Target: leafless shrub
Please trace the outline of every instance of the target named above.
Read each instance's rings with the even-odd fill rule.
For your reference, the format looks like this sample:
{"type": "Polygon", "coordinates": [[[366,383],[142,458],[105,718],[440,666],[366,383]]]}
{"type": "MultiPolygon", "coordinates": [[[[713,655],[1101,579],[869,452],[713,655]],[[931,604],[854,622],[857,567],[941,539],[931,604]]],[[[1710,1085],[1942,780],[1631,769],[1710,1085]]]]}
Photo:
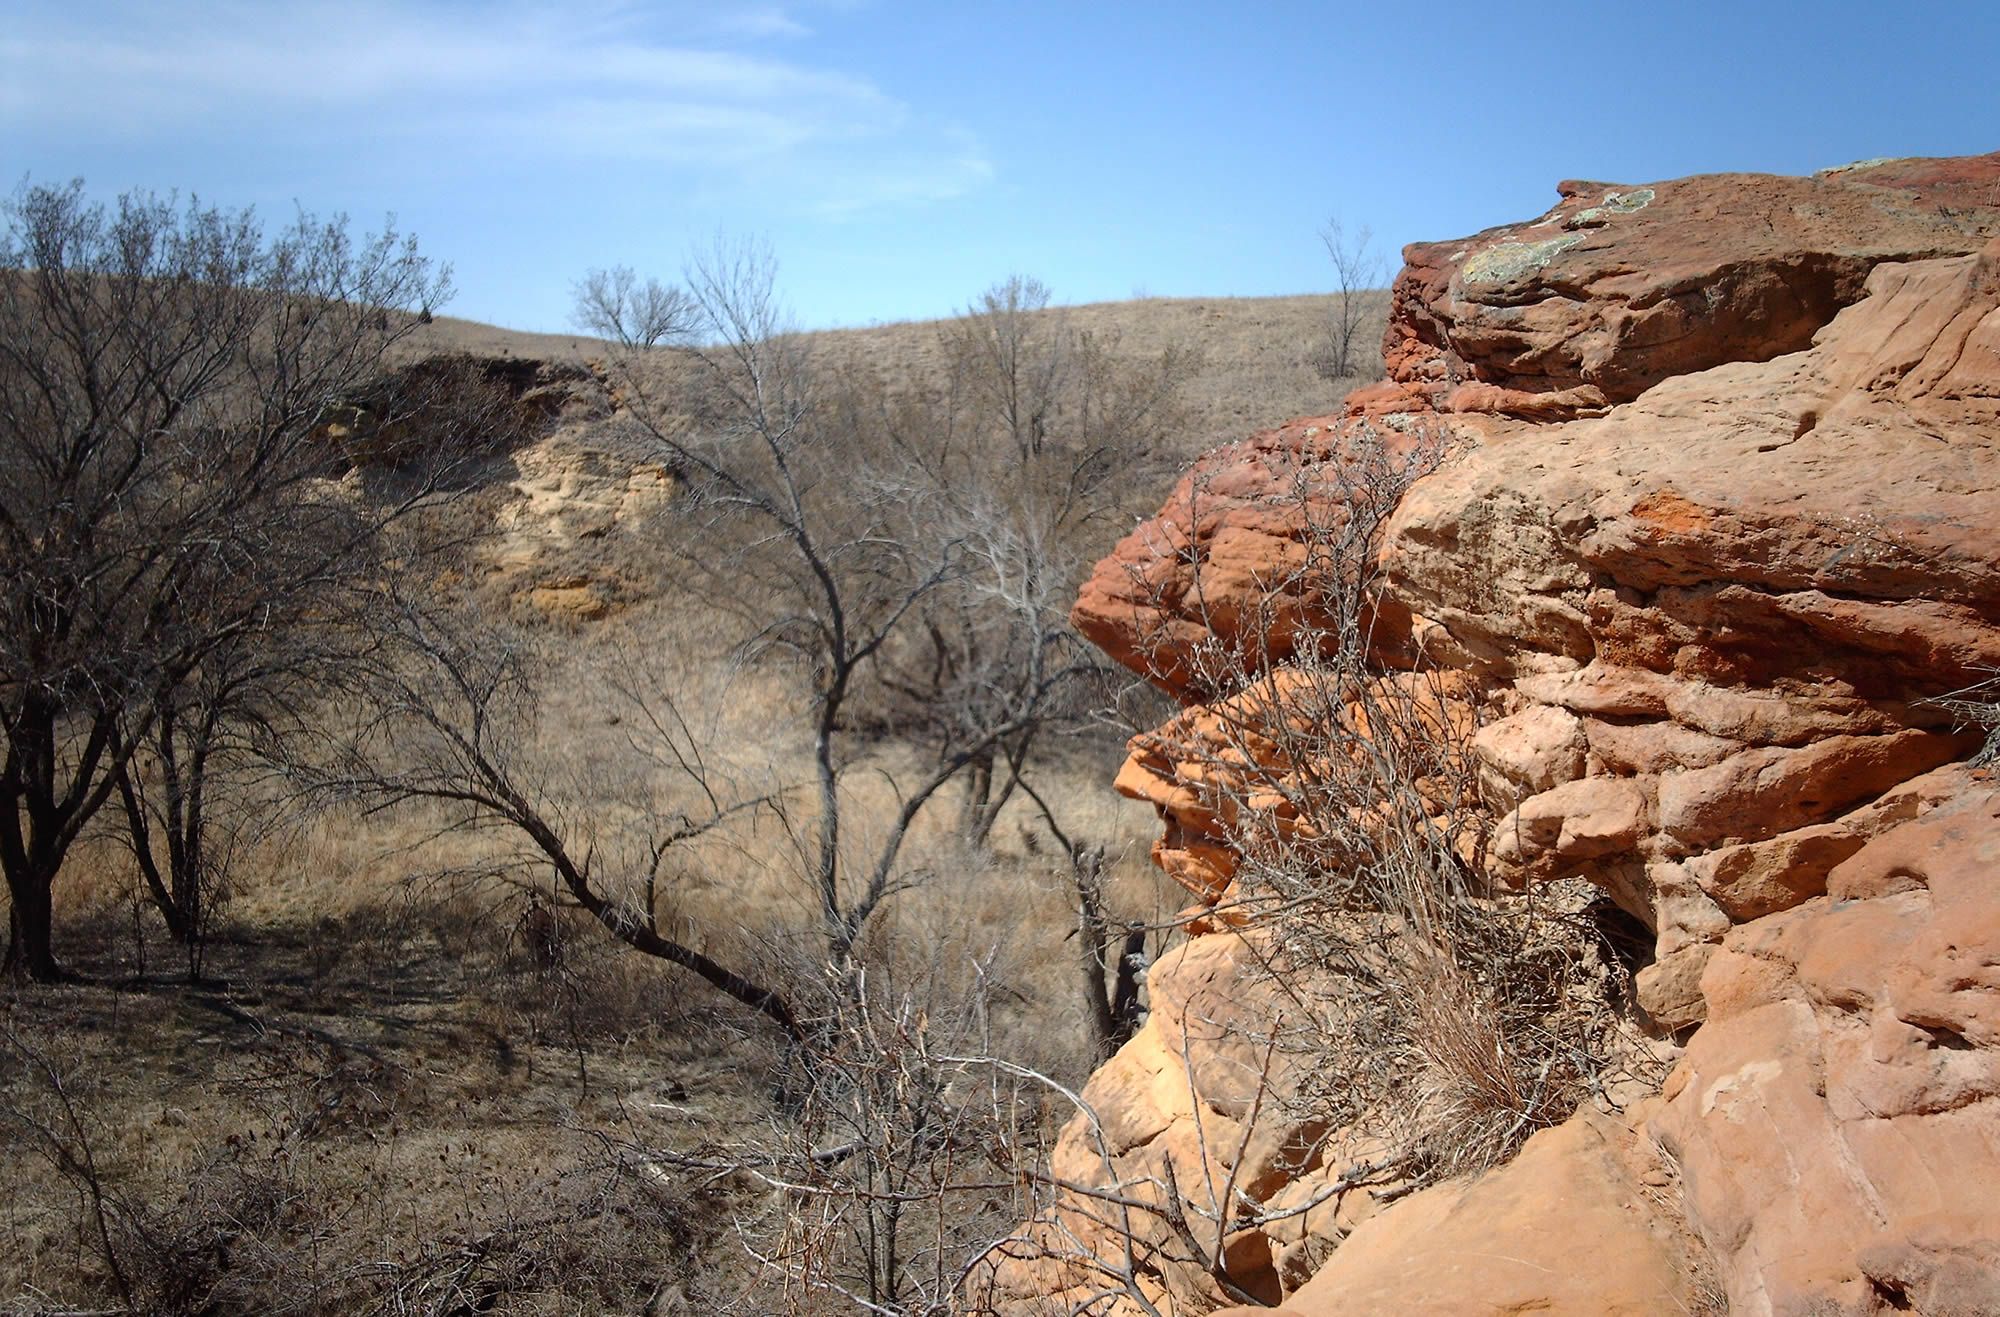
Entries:
{"type": "Polygon", "coordinates": [[[868,975],[828,978],[819,1001],[826,1022],[794,1057],[787,1111],[768,1128],[733,1144],[688,1152],[643,1152],[680,1184],[704,1183],[735,1176],[768,1190],[762,1209],[738,1218],[737,1238],[760,1272],[758,1285],[731,1312],[814,1314],[838,1310],[931,1317],[958,1311],[961,1289],[991,1244],[1034,1208],[1031,1170],[1053,1137],[1049,1108],[1026,1071],[990,1063],[992,984],[987,965],[975,964],[961,991],[948,998],[920,979],[903,986],[868,975]]]}
{"type": "Polygon", "coordinates": [[[1356,422],[1326,449],[1301,452],[1286,500],[1302,544],[1297,566],[1267,591],[1305,614],[1279,619],[1270,609],[1211,626],[1211,634],[1244,638],[1170,659],[1225,695],[1159,741],[1160,753],[1182,765],[1240,854],[1231,918],[1255,922],[1277,983],[1303,1011],[1321,1067],[1300,1098],[1335,1128],[1392,1114],[1389,1131],[1407,1152],[1406,1172],[1422,1179],[1503,1161],[1529,1132],[1564,1119],[1590,1085],[1603,1041],[1589,1001],[1576,995],[1597,964],[1588,936],[1541,904],[1487,894],[1477,876],[1487,825],[1468,750],[1483,708],[1482,690],[1470,675],[1429,664],[1414,647],[1387,633],[1376,563],[1382,528],[1407,489],[1444,459],[1441,437],[1423,432],[1390,436],[1356,422]],[[1256,649],[1282,635],[1283,654],[1256,649]]]}
{"type": "Polygon", "coordinates": [[[1986,733],[1986,742],[1969,762],[1976,766],[1990,764],[2000,759],[2000,673],[1996,673],[1980,681],[1926,701],[1949,712],[1959,729],[1979,729],[1986,733]]]}

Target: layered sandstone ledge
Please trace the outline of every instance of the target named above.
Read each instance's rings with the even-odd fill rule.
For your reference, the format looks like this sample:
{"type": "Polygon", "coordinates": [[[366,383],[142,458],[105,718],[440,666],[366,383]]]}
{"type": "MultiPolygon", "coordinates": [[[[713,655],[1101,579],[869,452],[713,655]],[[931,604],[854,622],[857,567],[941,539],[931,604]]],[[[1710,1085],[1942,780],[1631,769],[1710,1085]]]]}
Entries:
{"type": "MultiPolygon", "coordinates": [[[[2000,789],[1936,698],[2000,669],[2000,154],[1962,159],[1880,162],[1801,179],[1721,174],[1637,187],[1565,182],[1558,207],[1535,221],[1407,250],[1386,342],[1390,379],[1350,397],[1346,415],[1296,422],[1208,455],[1084,587],[1074,619],[1095,642],[1190,704],[1174,724],[1136,743],[1118,788],[1160,808],[1160,862],[1208,904],[1233,894],[1232,820],[1215,809],[1215,759],[1194,752],[1234,678],[1283,670],[1325,603],[1302,571],[1335,479],[1301,497],[1300,475],[1343,461],[1362,435],[1439,442],[1443,461],[1404,495],[1382,529],[1370,623],[1376,667],[1446,674],[1478,717],[1472,748],[1493,828],[1477,865],[1501,891],[1582,876],[1608,889],[1657,939],[1638,983],[1642,1019],[1684,1048],[1656,1096],[1627,1095],[1536,1136],[1510,1166],[1383,1205],[1369,1185],[1333,1192],[1311,1212],[1229,1239],[1223,1270],[1236,1290],[1297,1313],[1719,1311],[1707,1274],[1736,1313],[1997,1312],[2000,1299],[2000,789]]],[[[1082,1184],[1171,1176],[1192,1185],[1232,1158],[1245,1201],[1267,1207],[1319,1197],[1368,1156],[1323,1129],[1249,1123],[1245,1030],[1269,992],[1239,934],[1198,935],[1154,969],[1149,1027],[1089,1084],[1102,1128],[1071,1125],[1057,1171],[1082,1184]]],[[[1166,1265],[1139,1278],[1161,1312],[1207,1312],[1226,1302],[1212,1279],[1166,1265]]],[[[1005,1280],[1027,1301],[1082,1301],[1090,1278],[1023,1266],[1005,1280]]]]}

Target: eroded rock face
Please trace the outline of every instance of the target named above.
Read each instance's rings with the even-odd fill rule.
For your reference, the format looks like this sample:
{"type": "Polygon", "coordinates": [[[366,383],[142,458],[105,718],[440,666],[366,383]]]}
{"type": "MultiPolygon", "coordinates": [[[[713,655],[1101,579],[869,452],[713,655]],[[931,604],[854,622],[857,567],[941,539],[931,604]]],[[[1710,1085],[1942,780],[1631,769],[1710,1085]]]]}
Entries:
{"type": "MultiPolygon", "coordinates": [[[[1298,827],[1282,815],[1291,741],[1243,703],[1309,669],[1342,593],[1311,567],[1346,527],[1387,517],[1362,572],[1380,575],[1362,630],[1377,673],[1448,674],[1479,794],[1493,826],[1476,862],[1497,891],[1577,876],[1599,883],[1654,931],[1654,960],[1637,975],[1638,1004],[1654,1027],[1689,1046],[1647,1134],[1687,1169],[1686,1220],[1705,1242],[1734,1312],[2000,1312],[2000,1136],[1990,1113],[2000,1102],[2000,793],[1958,762],[1980,744],[1927,701],[2000,665],[2000,154],[1957,160],[1875,162],[1804,179],[1717,175],[1637,188],[1565,183],[1561,205],[1536,221],[1408,250],[1386,346],[1391,379],[1350,397],[1345,417],[1296,422],[1205,457],[1162,510],[1100,566],[1075,610],[1086,635],[1194,706],[1135,745],[1118,789],[1159,806],[1167,830],[1155,856],[1205,904],[1236,895],[1235,829],[1298,827]],[[1358,454],[1380,444],[1444,456],[1389,512],[1353,504],[1358,454]]],[[[1450,1222],[1482,1189],[1425,1192],[1375,1218],[1359,1197],[1230,1244],[1232,1264],[1303,1311],[1425,1310],[1391,1273],[1436,1273],[1454,1251],[1450,1222]]],[[[1105,1071],[1107,1104],[1143,1112],[1173,1052],[1153,1026],[1105,1071]]],[[[1619,1201],[1615,1178],[1574,1134],[1538,1137],[1510,1176],[1553,1159],[1588,1182],[1563,1201],[1619,1201]]],[[[1337,1129],[1289,1180],[1260,1178],[1258,1204],[1307,1201],[1347,1154],[1337,1129]]],[[[1528,1258],[1552,1224],[1530,1203],[1493,1212],[1487,1250],[1528,1258]]],[[[1149,1282],[1173,1312],[1202,1312],[1226,1295],[1168,1264],[1149,1282]]],[[[1519,1311],[1614,1311],[1547,1290],[1519,1311]]],[[[1195,939],[1242,960],[1256,934],[1195,939]]],[[[1175,1012],[1172,973],[1153,983],[1155,1011],[1175,1012]]],[[[1482,1299],[1504,1282],[1467,1272],[1482,1299]]],[[[1232,926],[1196,910],[1192,929],[1232,926]]]]}
{"type": "MultiPolygon", "coordinates": [[[[1211,696],[1241,674],[1282,663],[1294,654],[1302,634],[1323,623],[1337,583],[1318,569],[1350,521],[1359,496],[1408,464],[1424,462],[1429,434],[1420,425],[1369,433],[1381,441],[1365,448],[1377,461],[1359,462],[1354,422],[1324,417],[1296,420],[1207,454],[1182,478],[1159,514],[1127,536],[1087,579],[1071,617],[1078,629],[1111,657],[1179,696],[1211,696]]],[[[1410,620],[1389,598],[1376,601],[1384,615],[1363,620],[1389,663],[1396,663],[1407,644],[1410,620]]],[[[1384,506],[1364,508],[1363,516],[1387,515],[1384,506]]]]}
{"type": "Polygon", "coordinates": [[[653,454],[621,432],[618,394],[597,363],[569,369],[579,379],[576,400],[557,416],[560,422],[548,433],[514,450],[494,518],[494,535],[481,546],[484,566],[518,603],[547,619],[580,626],[617,614],[657,588],[654,575],[631,552],[655,529],[682,492],[682,480],[653,454]]]}
{"type": "Polygon", "coordinates": [[[1934,783],[1944,798],[1862,845],[1827,873],[1827,893],[1785,913],[1755,920],[1732,930],[1709,960],[1701,980],[1709,1015],[1665,1089],[1669,1102],[1653,1127],[1685,1171],[1691,1212],[1718,1258],[1734,1314],[1991,1313],[2000,1307],[2000,912],[2000,793],[1985,776],[1954,769],[1934,783]]]}
{"type": "MultiPolygon", "coordinates": [[[[1973,744],[1923,699],[1969,684],[2000,659],[2000,350],[2000,241],[1973,255],[1877,269],[1868,298],[1836,316],[1810,351],[1672,380],[1605,416],[1553,425],[1486,417],[1453,421],[1459,451],[1409,492],[1386,527],[1379,563],[1388,588],[1371,624],[1377,635],[1485,682],[1494,716],[1473,745],[1498,821],[1488,872],[1503,887],[1575,874],[1599,877],[1644,919],[1659,922],[1645,883],[1607,868],[1684,861],[1826,825],[1893,786],[1966,753],[1973,744]]],[[[1276,664],[1319,603],[1295,563],[1322,532],[1314,503],[1282,494],[1312,484],[1284,467],[1321,461],[1354,433],[1310,425],[1272,432],[1246,448],[1211,455],[1210,468],[1245,462],[1240,480],[1209,469],[1184,484],[1159,525],[1142,527],[1098,570],[1077,617],[1109,650],[1139,665],[1147,655],[1221,653],[1276,664]],[[1191,493],[1204,484],[1238,494],[1190,518],[1191,493]],[[1239,622],[1276,616],[1287,628],[1240,636],[1239,622]],[[1273,606],[1256,590],[1282,580],[1290,592],[1273,606]],[[1179,584],[1203,585],[1199,611],[1179,584]]],[[[1200,853],[1210,886],[1229,869],[1214,852],[1216,805],[1193,811],[1188,769],[1160,761],[1166,729],[1135,757],[1120,788],[1159,804],[1200,853]]],[[[1813,891],[1789,864],[1731,902],[1746,918],[1813,891]]],[[[1167,682],[1194,698],[1205,686],[1175,671],[1167,682]]]]}

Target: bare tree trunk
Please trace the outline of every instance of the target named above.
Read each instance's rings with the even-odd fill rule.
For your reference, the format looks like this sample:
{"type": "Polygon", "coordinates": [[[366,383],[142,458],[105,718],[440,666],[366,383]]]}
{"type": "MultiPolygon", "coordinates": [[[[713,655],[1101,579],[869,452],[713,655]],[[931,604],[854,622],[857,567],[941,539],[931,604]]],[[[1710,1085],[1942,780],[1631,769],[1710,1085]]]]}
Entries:
{"type": "Polygon", "coordinates": [[[152,831],[143,803],[133,782],[129,767],[118,775],[118,789],[126,814],[133,855],[154,904],[161,914],[172,937],[185,944],[194,934],[183,917],[182,910],[159,867],[152,845],[152,831]]]}
{"type": "Polygon", "coordinates": [[[8,883],[11,901],[10,938],[6,969],[16,978],[41,983],[59,982],[64,976],[52,952],[52,902],[49,882],[16,881],[10,871],[8,883]]]}
{"type": "Polygon", "coordinates": [[[9,967],[15,976],[43,983],[61,981],[68,976],[52,954],[53,883],[82,820],[93,814],[112,784],[107,778],[97,782],[103,792],[90,789],[111,740],[109,720],[99,717],[92,726],[69,773],[59,766],[57,709],[46,700],[28,696],[15,711],[11,750],[0,774],[0,871],[4,871],[11,900],[9,967]]]}
{"type": "Polygon", "coordinates": [[[1120,939],[1111,927],[1102,906],[1103,847],[1072,846],[1070,853],[1078,904],[1078,930],[1087,1004],[1092,1014],[1094,1043],[1099,1061],[1107,1059],[1129,1041],[1138,1028],[1138,972],[1143,963],[1147,928],[1142,924],[1127,924],[1120,939]],[[1111,959],[1114,940],[1119,943],[1115,961],[1111,959]]]}
{"type": "Polygon", "coordinates": [[[1072,849],[1070,857],[1078,905],[1078,937],[1086,1003],[1091,1012],[1093,1041],[1097,1060],[1102,1061],[1117,1049],[1112,1040],[1117,1028],[1112,999],[1105,983],[1105,954],[1109,936],[1099,894],[1103,853],[1100,847],[1072,849]]]}
{"type": "Polygon", "coordinates": [[[961,808],[959,831],[968,843],[976,847],[983,847],[990,833],[993,821],[988,808],[992,796],[993,776],[993,753],[989,751],[968,764],[966,795],[961,808]]]}

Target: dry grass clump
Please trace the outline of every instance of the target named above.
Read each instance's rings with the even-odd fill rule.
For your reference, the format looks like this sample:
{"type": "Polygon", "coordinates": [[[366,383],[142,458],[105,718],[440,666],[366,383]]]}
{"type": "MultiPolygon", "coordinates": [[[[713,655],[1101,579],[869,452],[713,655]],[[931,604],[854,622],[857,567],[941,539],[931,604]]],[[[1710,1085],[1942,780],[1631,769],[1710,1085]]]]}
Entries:
{"type": "Polygon", "coordinates": [[[1362,861],[1361,883],[1346,885],[1355,861],[1336,876],[1316,867],[1312,855],[1271,850],[1257,856],[1246,869],[1245,896],[1271,940],[1270,968],[1299,1012],[1284,1046],[1305,1053],[1309,1075],[1294,1101],[1316,1123],[1380,1138],[1397,1151],[1398,1177],[1421,1184],[1505,1162],[1535,1130],[1561,1123],[1604,1082],[1623,1030],[1618,1003],[1630,1000],[1632,968],[1599,929],[1606,914],[1587,888],[1546,893],[1534,899],[1479,895],[1467,888],[1455,862],[1396,872],[1407,858],[1380,855],[1362,861]]]}
{"type": "MultiPolygon", "coordinates": [[[[1379,532],[1404,491],[1443,457],[1436,442],[1390,445],[1358,428],[1336,453],[1303,457],[1292,489],[1305,543],[1297,579],[1271,585],[1269,594],[1314,601],[1316,617],[1291,632],[1293,656],[1284,666],[1259,671],[1256,655],[1208,653],[1175,656],[1231,695],[1207,708],[1202,730],[1172,747],[1243,855],[1234,893],[1263,936],[1276,986],[1300,1011],[1285,1045],[1306,1053],[1310,1079],[1297,1099],[1315,1124],[1380,1137],[1399,1150],[1399,1174],[1414,1184],[1503,1162],[1533,1130],[1561,1122],[1596,1087],[1612,1053],[1617,1001],[1629,998],[1628,968],[1609,953],[1581,893],[1511,897],[1486,891],[1477,876],[1489,826],[1469,750],[1487,703],[1477,679],[1406,657],[1408,668],[1384,671],[1373,626],[1379,532]]],[[[1254,616],[1215,630],[1257,638],[1275,631],[1279,618],[1254,616]]]]}
{"type": "Polygon", "coordinates": [[[1390,1047],[1362,1072],[1405,1105],[1391,1132],[1410,1151],[1408,1169],[1419,1182],[1483,1169],[1507,1161],[1533,1131],[1560,1123],[1601,1088],[1623,1029],[1615,1003],[1629,999],[1631,971],[1599,931],[1606,912],[1580,887],[1535,906],[1469,899],[1451,916],[1452,932],[1411,941],[1379,986],[1373,1013],[1390,1047]]]}

